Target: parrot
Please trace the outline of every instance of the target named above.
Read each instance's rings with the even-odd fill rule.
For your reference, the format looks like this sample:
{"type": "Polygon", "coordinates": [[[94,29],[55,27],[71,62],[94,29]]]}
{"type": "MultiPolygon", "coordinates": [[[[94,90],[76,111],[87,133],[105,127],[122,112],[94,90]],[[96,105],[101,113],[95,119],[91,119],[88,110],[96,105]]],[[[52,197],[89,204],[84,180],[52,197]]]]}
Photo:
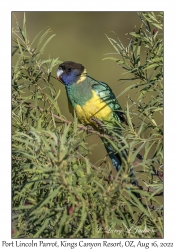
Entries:
{"type": "MultiPolygon", "coordinates": [[[[65,85],[66,93],[67,94],[69,111],[73,114],[74,110],[80,122],[85,125],[93,127],[96,130],[102,132],[107,128],[108,132],[113,131],[121,136],[121,121],[126,123],[126,119],[118,101],[109,85],[101,81],[96,80],[88,74],[86,68],[82,64],[71,61],[65,61],[59,65],[56,75],[58,80],[65,85]]],[[[127,152],[124,150],[121,154],[114,149],[110,143],[105,138],[101,138],[108,154],[111,160],[113,165],[117,172],[120,170],[122,162],[121,155],[126,158],[127,152]]],[[[132,171],[131,175],[133,179],[133,184],[138,185],[134,172],[132,171]]]]}

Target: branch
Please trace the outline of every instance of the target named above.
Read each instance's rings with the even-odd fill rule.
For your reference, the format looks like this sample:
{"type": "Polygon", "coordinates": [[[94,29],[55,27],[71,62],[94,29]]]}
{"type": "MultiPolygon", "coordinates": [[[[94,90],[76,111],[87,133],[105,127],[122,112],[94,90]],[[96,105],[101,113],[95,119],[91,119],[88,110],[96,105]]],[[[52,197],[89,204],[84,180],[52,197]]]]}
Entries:
{"type": "MultiPolygon", "coordinates": [[[[88,132],[86,133],[90,133],[98,135],[99,137],[109,139],[118,143],[121,143],[116,138],[106,134],[105,133],[103,134],[95,130],[91,127],[91,128],[90,130],[88,126],[81,125],[83,124],[78,124],[77,126],[79,130],[83,130],[88,132]]],[[[16,100],[13,98],[12,97],[12,101],[17,101],[18,103],[22,103],[22,101],[27,107],[31,108],[35,108],[35,106],[29,102],[23,102],[24,101],[22,100],[16,100]]],[[[59,120],[67,124],[71,124],[73,123],[69,121],[64,118],[61,117],[55,114],[51,114],[54,115],[52,116],[59,120]]],[[[135,156],[140,160],[143,160],[142,154],[141,156],[139,153],[135,156]]],[[[44,109],[38,106],[39,111],[43,112],[44,110],[44,109]]],[[[93,116],[92,119],[93,120],[95,119],[95,121],[97,120],[93,116]]],[[[101,123],[99,120],[98,124],[101,125],[101,123]]],[[[137,148],[134,148],[134,152],[136,149],[137,148]]],[[[106,132],[105,130],[104,132],[106,132]]]]}

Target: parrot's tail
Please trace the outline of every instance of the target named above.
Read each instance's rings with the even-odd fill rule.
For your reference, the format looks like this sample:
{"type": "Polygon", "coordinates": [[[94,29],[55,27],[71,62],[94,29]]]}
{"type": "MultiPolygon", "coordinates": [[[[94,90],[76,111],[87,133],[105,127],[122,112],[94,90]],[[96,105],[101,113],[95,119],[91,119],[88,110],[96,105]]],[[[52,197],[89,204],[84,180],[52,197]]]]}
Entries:
{"type": "MultiPolygon", "coordinates": [[[[110,144],[106,139],[102,138],[101,138],[103,142],[107,152],[111,160],[113,165],[117,172],[120,170],[122,162],[121,157],[119,154],[120,153],[116,153],[112,146],[110,144]]],[[[138,180],[137,182],[136,177],[133,169],[130,169],[130,173],[129,173],[132,180],[132,184],[136,186],[138,186],[138,180]]],[[[127,152],[126,149],[123,153],[122,151],[122,155],[125,159],[127,156],[127,152]]]]}

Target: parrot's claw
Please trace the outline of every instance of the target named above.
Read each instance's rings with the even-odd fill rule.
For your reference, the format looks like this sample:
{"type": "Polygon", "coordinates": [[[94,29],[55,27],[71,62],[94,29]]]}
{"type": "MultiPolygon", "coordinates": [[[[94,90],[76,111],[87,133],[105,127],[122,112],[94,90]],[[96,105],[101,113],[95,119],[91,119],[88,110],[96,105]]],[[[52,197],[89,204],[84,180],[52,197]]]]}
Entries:
{"type": "Polygon", "coordinates": [[[96,123],[96,125],[106,133],[107,133],[107,131],[103,122],[102,122],[98,119],[92,116],[91,119],[92,121],[96,123]]]}
{"type": "Polygon", "coordinates": [[[85,126],[87,127],[87,134],[91,134],[91,132],[93,129],[94,128],[90,125],[85,126]]]}

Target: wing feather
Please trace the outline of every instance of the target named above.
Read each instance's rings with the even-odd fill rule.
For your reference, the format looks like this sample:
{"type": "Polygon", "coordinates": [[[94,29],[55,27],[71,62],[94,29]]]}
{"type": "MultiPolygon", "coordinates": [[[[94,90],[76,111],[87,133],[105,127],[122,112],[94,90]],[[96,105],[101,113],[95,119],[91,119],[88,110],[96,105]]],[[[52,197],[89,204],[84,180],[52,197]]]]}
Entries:
{"type": "Polygon", "coordinates": [[[91,87],[101,99],[107,103],[113,111],[114,112],[113,114],[116,120],[117,119],[120,123],[120,121],[125,122],[126,122],[125,116],[124,115],[122,111],[122,109],[115,96],[111,88],[106,83],[99,81],[96,80],[89,76],[88,75],[88,79],[91,87]]]}

